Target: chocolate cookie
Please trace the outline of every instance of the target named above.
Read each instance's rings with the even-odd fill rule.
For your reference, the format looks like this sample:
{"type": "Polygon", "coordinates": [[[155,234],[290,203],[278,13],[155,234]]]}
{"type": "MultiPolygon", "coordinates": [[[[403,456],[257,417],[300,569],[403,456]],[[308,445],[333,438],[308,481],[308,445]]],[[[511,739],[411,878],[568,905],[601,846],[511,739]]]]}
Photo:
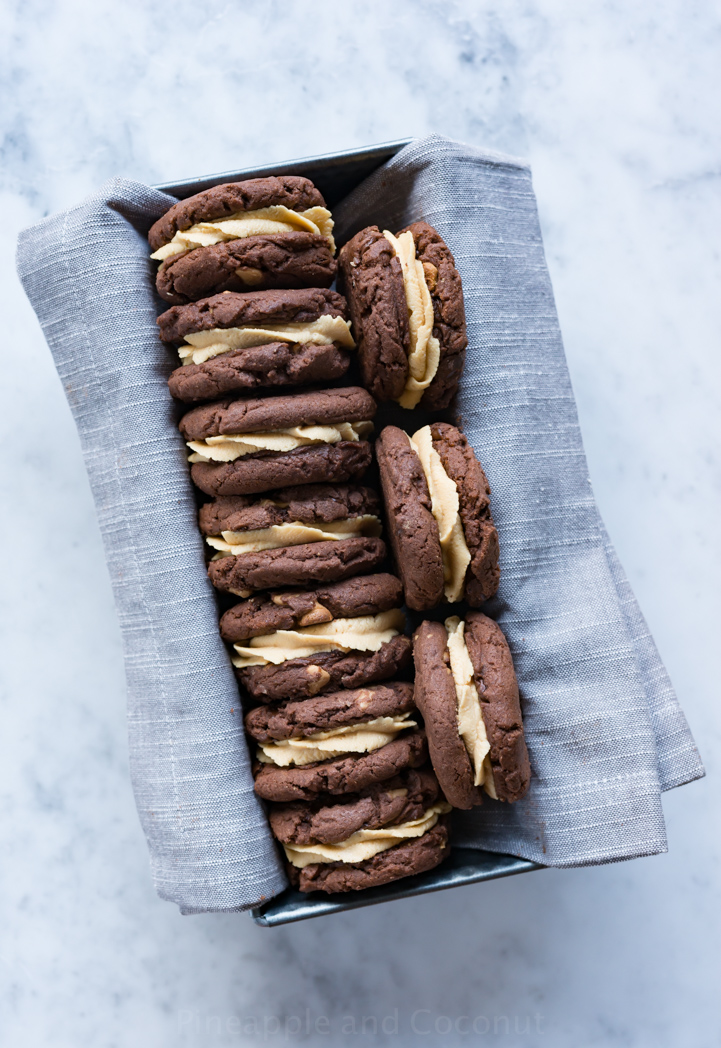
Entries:
{"type": "Polygon", "coordinates": [[[330,651],[320,652],[315,655],[287,660],[277,665],[258,665],[236,670],[237,677],[255,702],[268,703],[288,699],[306,699],[323,692],[341,688],[356,688],[393,678],[407,667],[411,660],[411,643],[408,637],[398,634],[375,651],[354,652],[330,651]]]}
{"type": "Polygon", "coordinates": [[[290,522],[301,522],[314,525],[333,523],[367,515],[379,516],[381,509],[380,500],[374,489],[356,485],[303,485],[276,490],[269,497],[239,496],[221,497],[205,504],[200,508],[199,521],[201,532],[206,535],[216,535],[226,531],[239,532],[262,529],[290,522]]]}
{"type": "Polygon", "coordinates": [[[148,239],[152,250],[156,251],[164,245],[170,243],[177,232],[184,231],[197,224],[229,217],[236,213],[260,210],[275,205],[282,205],[292,210],[301,212],[317,206],[324,206],[325,202],[321,194],[309,179],[299,176],[286,175],[254,179],[219,185],[180,201],[172,206],[150,229],[148,239]]]}
{"type": "Polygon", "coordinates": [[[444,584],[443,567],[438,525],[431,511],[431,501],[425,476],[418,456],[412,447],[406,434],[396,427],[388,426],[381,431],[375,446],[387,516],[388,535],[402,581],[407,605],[414,610],[425,610],[442,601],[444,584]]]}
{"type": "Polygon", "coordinates": [[[302,892],[323,891],[327,893],[343,892],[376,887],[435,868],[450,853],[448,822],[444,816],[433,827],[420,837],[405,841],[358,864],[348,864],[339,862],[312,864],[300,869],[287,863],[287,872],[292,885],[302,892]]]}
{"type": "Polygon", "coordinates": [[[192,478],[199,488],[209,495],[238,495],[258,493],[291,485],[342,482],[360,478],[371,462],[371,447],[363,437],[369,434],[376,405],[367,392],[357,386],[268,398],[251,398],[218,401],[192,409],[181,419],[180,430],[191,448],[192,478]],[[290,449],[274,451],[272,447],[285,445],[290,449]]]}
{"type": "Polygon", "coordinates": [[[260,742],[306,737],[320,732],[357,724],[380,717],[390,717],[414,710],[413,687],[409,682],[394,682],[356,689],[327,693],[299,701],[285,702],[278,706],[261,706],[251,711],[245,718],[245,730],[251,737],[260,742]]]}
{"type": "Polygon", "coordinates": [[[444,793],[451,804],[465,810],[482,802],[484,792],[497,799],[513,802],[525,795],[530,779],[530,766],[524,738],[517,682],[508,645],[499,627],[491,620],[476,611],[466,617],[464,632],[454,660],[449,647],[449,627],[454,634],[458,627],[458,619],[448,619],[445,624],[425,621],[415,632],[413,642],[415,669],[415,701],[424,718],[432,764],[444,793]],[[464,673],[463,646],[470,665],[464,673]],[[457,686],[454,670],[461,679],[461,690],[457,686]],[[480,761],[483,765],[481,775],[476,775],[480,761]]]}
{"type": "Polygon", "coordinates": [[[415,610],[428,610],[443,598],[454,603],[464,599],[473,606],[478,606],[497,593],[500,573],[498,536],[490,509],[490,488],[484,472],[465,436],[456,427],[443,423],[435,423],[412,434],[412,439],[395,427],[385,427],[375,444],[387,513],[388,531],[406,594],[407,605],[415,610]],[[433,572],[425,570],[429,563],[433,572]]]}
{"type": "Polygon", "coordinates": [[[336,274],[336,263],[328,240],[325,236],[307,231],[299,231],[248,237],[232,240],[174,255],[161,263],[156,279],[157,294],[169,303],[181,305],[223,292],[242,292],[250,290],[316,287],[329,288],[336,274]]]}
{"type": "Polygon", "coordinates": [[[257,327],[292,324],[310,324],[322,317],[346,317],[346,302],[341,294],[321,288],[305,288],[297,291],[249,291],[244,294],[234,294],[228,291],[185,306],[174,306],[158,316],[158,327],[161,339],[171,345],[181,344],[186,336],[196,334],[200,331],[221,331],[226,328],[257,327]]]}
{"type": "Polygon", "coordinates": [[[506,639],[498,624],[478,611],[466,614],[465,639],[473,667],[475,683],[479,694],[483,718],[490,745],[490,758],[495,786],[499,799],[511,802],[518,800],[526,793],[530,782],[531,770],[524,734],[518,684],[511,653],[506,639]]]}
{"type": "Polygon", "coordinates": [[[374,226],[362,230],[343,247],[339,255],[339,277],[346,296],[356,338],[363,381],[379,400],[396,400],[404,406],[435,410],[448,407],[455,395],[464,363],[467,340],[461,280],[451,252],[436,230],[424,222],[416,222],[394,236],[374,226]]]}
{"type": "Polygon", "coordinates": [[[333,618],[348,618],[363,615],[372,615],[401,605],[403,598],[400,581],[389,573],[358,576],[311,590],[292,590],[258,595],[235,605],[223,615],[220,621],[221,636],[231,643],[280,630],[290,630],[329,621],[333,618]]]}
{"type": "Polygon", "coordinates": [[[428,768],[417,770],[409,769],[382,783],[377,783],[339,801],[327,795],[323,795],[313,802],[299,802],[283,805],[274,805],[269,812],[269,821],[273,834],[281,843],[307,845],[342,842],[360,829],[373,829],[417,819],[440,797],[440,788],[434,773],[428,768]]]}
{"type": "Polygon", "coordinates": [[[259,453],[227,463],[211,462],[194,462],[191,468],[192,480],[201,491],[210,496],[256,494],[291,485],[342,482],[361,479],[370,465],[372,457],[371,445],[366,441],[341,441],[336,444],[301,447],[286,453],[259,453]]]}
{"type": "Polygon", "coordinates": [[[291,586],[305,586],[339,581],[379,569],[386,557],[386,545],[380,538],[359,537],[335,541],[324,541],[265,550],[240,556],[223,556],[209,563],[208,572],[211,582],[217,589],[245,597],[257,590],[291,586]]]}
{"type": "Polygon", "coordinates": [[[427,223],[421,221],[413,223],[400,232],[410,231],[415,243],[416,257],[422,264],[433,307],[434,319],[433,333],[440,343],[441,350],[438,368],[432,382],[422,396],[418,406],[426,410],[439,410],[449,407],[457,391],[465,360],[467,343],[465,312],[461,279],[451,252],[438,232],[427,223]]]}
{"type": "Polygon", "coordinates": [[[269,763],[254,767],[256,794],[267,801],[286,802],[313,800],[322,794],[338,795],[359,793],[372,785],[392,779],[407,768],[419,768],[426,762],[428,753],[425,734],[421,729],[403,734],[382,747],[367,754],[345,756],[299,767],[278,767],[269,763]]]}
{"type": "Polygon", "coordinates": [[[408,328],[408,312],[401,265],[390,243],[375,225],[361,231],[340,250],[339,257],[339,274],[346,296],[353,329],[359,348],[358,356],[363,382],[378,400],[398,400],[403,393],[408,372],[409,335],[408,328]]]}
{"type": "Polygon", "coordinates": [[[173,371],[168,380],[169,391],[174,398],[187,403],[215,399],[234,392],[248,392],[265,388],[281,388],[326,383],[342,378],[349,368],[350,359],[348,352],[334,345],[295,344],[284,342],[276,342],[221,354],[200,364],[186,364],[173,371]]]}
{"type": "Polygon", "coordinates": [[[342,388],[271,397],[226,399],[193,408],[182,417],[179,427],[185,440],[205,440],[223,435],[273,432],[296,427],[360,422],[372,419],[376,411],[376,405],[372,397],[364,390],[358,387],[342,388]]]}

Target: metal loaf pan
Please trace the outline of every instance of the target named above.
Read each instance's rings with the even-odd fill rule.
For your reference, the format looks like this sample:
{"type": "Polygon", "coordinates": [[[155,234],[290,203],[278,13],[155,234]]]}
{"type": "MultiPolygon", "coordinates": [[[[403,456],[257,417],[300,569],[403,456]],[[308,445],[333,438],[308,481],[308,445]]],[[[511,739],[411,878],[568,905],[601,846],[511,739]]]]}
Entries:
{"type": "MultiPolygon", "coordinates": [[[[252,910],[251,915],[257,924],[268,927],[427,893],[525,872],[542,868],[538,864],[512,856],[478,850],[451,847],[450,856],[439,867],[429,872],[380,887],[363,891],[331,895],[320,893],[304,894],[289,888],[273,899],[252,910]]],[[[407,145],[409,139],[358,149],[289,161],[272,165],[194,178],[154,187],[181,199],[222,183],[281,174],[297,174],[312,178],[331,209],[363,180],[407,145]]]]}

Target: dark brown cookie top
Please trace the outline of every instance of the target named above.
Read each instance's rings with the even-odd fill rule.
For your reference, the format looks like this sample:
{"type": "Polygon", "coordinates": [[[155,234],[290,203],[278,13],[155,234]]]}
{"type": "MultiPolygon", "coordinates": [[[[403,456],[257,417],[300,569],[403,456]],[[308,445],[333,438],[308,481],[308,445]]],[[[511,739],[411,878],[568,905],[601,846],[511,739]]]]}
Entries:
{"type": "Polygon", "coordinates": [[[500,578],[498,537],[490,508],[490,487],[483,469],[465,435],[454,426],[444,423],[433,423],[430,428],[434,448],[438,453],[446,473],[455,483],[459,498],[459,512],[466,542],[472,558],[466,573],[464,597],[473,606],[477,606],[497,593],[500,578]]]}
{"type": "Polygon", "coordinates": [[[316,801],[273,806],[269,813],[270,830],[281,843],[305,845],[342,842],[361,829],[375,829],[421,818],[426,810],[440,798],[440,788],[434,773],[429,769],[409,769],[383,783],[375,784],[340,801],[334,800],[328,795],[319,797],[316,801]]]}
{"type": "Polygon", "coordinates": [[[248,393],[259,389],[324,384],[342,378],[347,372],[350,362],[349,352],[334,345],[298,344],[279,342],[232,351],[213,357],[201,364],[187,364],[174,370],[167,381],[173,398],[188,403],[218,399],[229,393],[248,393]]]}
{"type": "Polygon", "coordinates": [[[403,598],[400,581],[389,573],[358,576],[310,590],[277,591],[271,594],[260,594],[237,604],[226,612],[220,620],[220,633],[227,642],[238,643],[253,637],[281,630],[292,630],[329,621],[334,618],[348,618],[379,613],[401,605],[403,598]]]}
{"type": "Polygon", "coordinates": [[[425,872],[436,867],[450,854],[449,839],[449,825],[446,817],[441,817],[433,827],[420,837],[402,842],[358,864],[349,864],[340,862],[311,864],[300,870],[288,863],[286,868],[291,882],[300,892],[323,891],[330,894],[334,893],[368,889],[425,872]]]}
{"type": "Polygon", "coordinates": [[[483,719],[490,747],[490,756],[495,788],[499,799],[511,802],[518,800],[526,793],[530,782],[531,770],[524,734],[517,679],[510,650],[506,638],[497,623],[479,612],[470,612],[466,617],[465,640],[474,670],[474,678],[479,695],[483,719]]]}
{"type": "Polygon", "coordinates": [[[391,245],[377,226],[371,226],[357,233],[340,251],[338,260],[340,281],[347,299],[364,384],[380,400],[396,400],[403,394],[408,373],[409,332],[408,325],[408,312],[401,265],[391,245]]]}
{"type": "Polygon", "coordinates": [[[308,524],[320,524],[346,520],[363,515],[379,515],[381,511],[380,499],[374,490],[365,486],[342,484],[336,485],[318,484],[296,486],[278,490],[267,496],[222,496],[202,506],[199,513],[199,526],[203,535],[217,535],[224,531],[243,531],[263,529],[290,522],[300,522],[308,524]]]}
{"type": "Polygon", "coordinates": [[[252,699],[257,702],[267,703],[293,699],[298,700],[341,688],[352,689],[395,678],[408,667],[411,661],[411,639],[400,634],[380,646],[379,651],[346,653],[338,651],[321,652],[309,657],[288,660],[278,665],[254,666],[236,670],[237,676],[252,699]]]}
{"type": "Polygon", "coordinates": [[[242,457],[231,462],[196,462],[191,467],[191,479],[201,491],[210,496],[256,494],[299,484],[337,483],[359,480],[364,474],[372,461],[372,446],[366,441],[342,441],[335,443],[300,447],[292,451],[280,453],[262,452],[242,457]]]}
{"type": "Polygon", "coordinates": [[[458,731],[458,702],[454,679],[451,672],[446,629],[442,623],[425,621],[416,630],[413,639],[413,653],[415,668],[415,703],[423,715],[432,765],[447,799],[456,808],[469,809],[483,801],[483,789],[474,785],[474,769],[464,742],[458,731]]]}
{"type": "Polygon", "coordinates": [[[433,333],[439,342],[441,350],[439,365],[435,376],[419,402],[419,407],[426,410],[447,409],[456,393],[464,364],[467,339],[462,283],[451,252],[438,232],[426,222],[416,222],[400,231],[397,235],[410,230],[416,246],[416,258],[422,263],[434,310],[434,324],[433,333]]]}
{"type": "Polygon", "coordinates": [[[402,581],[407,605],[414,610],[423,610],[433,607],[443,599],[444,578],[438,525],[431,511],[431,502],[426,479],[419,458],[405,433],[396,427],[388,426],[381,431],[375,446],[387,516],[388,534],[402,581]]]}
{"type": "Polygon", "coordinates": [[[397,737],[382,747],[367,754],[338,757],[314,764],[284,768],[269,764],[259,764],[254,769],[256,794],[266,800],[281,803],[314,799],[320,794],[342,795],[358,793],[376,783],[388,781],[407,768],[417,768],[425,763],[428,753],[424,731],[417,729],[397,737]]]}
{"type": "Polygon", "coordinates": [[[195,224],[228,218],[238,212],[259,210],[274,205],[283,205],[291,210],[304,211],[316,206],[326,206],[323,197],[310,180],[301,176],[281,175],[218,185],[174,204],[150,229],[148,238],[151,249],[155,251],[172,240],[177,232],[186,230],[195,224]]]}
{"type": "Polygon", "coordinates": [[[208,569],[209,578],[217,589],[245,597],[255,591],[285,587],[332,583],[377,570],[386,558],[386,545],[381,539],[369,537],[352,537],[339,541],[331,540],[284,547],[211,560],[208,569]]]}
{"type": "Polygon", "coordinates": [[[181,305],[224,292],[311,287],[328,288],[335,277],[337,267],[329,242],[325,236],[307,231],[298,231],[239,238],[172,256],[161,264],[156,277],[156,288],[161,298],[172,304],[181,305]]]}
{"type": "Polygon", "coordinates": [[[406,713],[414,709],[413,686],[406,682],[394,682],[360,688],[327,693],[299,701],[286,702],[276,706],[261,706],[251,711],[245,718],[245,727],[248,734],[258,742],[308,737],[319,732],[362,723],[380,717],[392,717],[406,713]]]}
{"type": "Polygon", "coordinates": [[[185,305],[173,306],[157,318],[161,341],[168,343],[181,343],[186,334],[213,329],[268,324],[309,323],[324,315],[346,317],[346,301],[340,294],[325,288],[303,288],[301,289],[269,290],[241,293],[225,292],[185,305]]]}
{"type": "Polygon", "coordinates": [[[193,408],[183,416],[178,426],[185,440],[201,440],[225,434],[261,433],[302,426],[364,421],[372,419],[377,409],[375,402],[367,391],[358,386],[269,397],[226,399],[193,408]]]}

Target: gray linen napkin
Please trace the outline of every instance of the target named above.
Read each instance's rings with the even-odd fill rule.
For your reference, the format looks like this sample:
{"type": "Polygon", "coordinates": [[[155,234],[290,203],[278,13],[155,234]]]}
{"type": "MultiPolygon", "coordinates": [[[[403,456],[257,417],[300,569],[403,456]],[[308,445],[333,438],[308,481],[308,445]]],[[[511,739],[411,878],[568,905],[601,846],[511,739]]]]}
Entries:
{"type": "MultiPolygon", "coordinates": [[[[654,853],[666,849],[659,791],[703,775],[697,751],[635,599],[603,529],[592,494],[543,251],[529,169],[523,163],[434,137],[411,144],[349,196],[335,212],[340,240],[371,221],[393,229],[422,217],[438,227],[454,251],[464,282],[471,348],[459,402],[464,426],[490,477],[503,557],[501,592],[489,609],[509,636],[521,685],[534,778],[528,798],[511,807],[489,802],[481,811],[457,816],[456,842],[515,854],[551,865],[582,865],[654,853]]],[[[44,221],[20,235],[18,271],[48,340],[78,426],[110,568],[125,646],[131,776],[158,893],[190,912],[246,908],[281,891],[286,882],[260,806],[255,801],[234,676],[217,630],[216,606],[206,575],[185,451],[165,379],[175,363],[158,341],[146,231],[173,199],[129,180],[114,179],[79,207],[44,221]]]]}

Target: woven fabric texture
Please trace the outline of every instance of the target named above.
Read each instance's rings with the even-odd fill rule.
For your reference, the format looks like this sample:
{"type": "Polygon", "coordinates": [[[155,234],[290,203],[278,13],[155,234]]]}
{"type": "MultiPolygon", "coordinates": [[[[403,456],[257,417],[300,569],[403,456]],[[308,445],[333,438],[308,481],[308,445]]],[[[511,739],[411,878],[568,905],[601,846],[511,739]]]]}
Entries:
{"type": "MultiPolygon", "coordinates": [[[[640,610],[602,525],[592,492],[543,249],[529,168],[523,163],[433,136],[411,144],[351,193],[334,212],[339,243],[370,222],[394,230],[421,217],[436,226],[449,243],[463,278],[470,346],[459,401],[463,425],[490,478],[503,555],[500,595],[487,608],[508,635],[519,677],[534,778],[527,798],[512,807],[490,801],[474,812],[455,815],[455,843],[514,854],[550,865],[567,866],[612,861],[666,850],[661,791],[703,775],[698,753],[640,610]]],[[[205,567],[185,449],[165,379],[176,363],[159,342],[155,319],[163,304],[156,300],[145,232],[174,199],[129,180],[115,179],[78,207],[44,221],[20,235],[19,273],[45,333],[77,424],[97,509],[121,623],[128,683],[128,723],[131,776],[157,891],[187,912],[244,909],[277,894],[287,883],[261,807],[255,798],[234,675],[217,630],[217,610],[205,567]]]]}

